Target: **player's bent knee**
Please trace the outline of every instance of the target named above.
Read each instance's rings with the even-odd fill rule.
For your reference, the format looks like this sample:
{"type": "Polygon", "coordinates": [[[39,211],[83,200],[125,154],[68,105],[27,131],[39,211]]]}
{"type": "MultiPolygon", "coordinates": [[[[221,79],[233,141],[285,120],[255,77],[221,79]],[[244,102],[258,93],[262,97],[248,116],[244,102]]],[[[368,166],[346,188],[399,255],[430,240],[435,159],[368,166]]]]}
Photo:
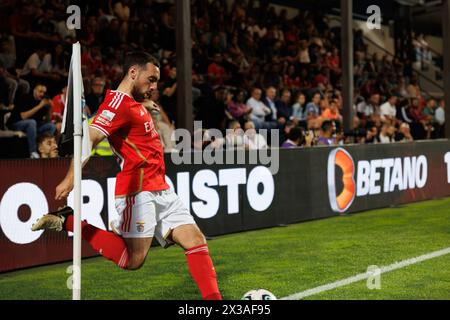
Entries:
{"type": "Polygon", "coordinates": [[[145,260],[145,256],[141,255],[136,255],[130,258],[127,268],[127,270],[132,271],[136,271],[140,269],[141,269],[144,264],[145,260]]]}
{"type": "Polygon", "coordinates": [[[143,265],[143,263],[129,263],[128,267],[127,265],[127,270],[130,271],[136,271],[141,269],[143,265]]]}
{"type": "Polygon", "coordinates": [[[198,234],[193,235],[190,239],[185,242],[183,246],[184,248],[188,249],[200,246],[207,244],[206,240],[203,234],[202,233],[198,233],[198,234]]]}

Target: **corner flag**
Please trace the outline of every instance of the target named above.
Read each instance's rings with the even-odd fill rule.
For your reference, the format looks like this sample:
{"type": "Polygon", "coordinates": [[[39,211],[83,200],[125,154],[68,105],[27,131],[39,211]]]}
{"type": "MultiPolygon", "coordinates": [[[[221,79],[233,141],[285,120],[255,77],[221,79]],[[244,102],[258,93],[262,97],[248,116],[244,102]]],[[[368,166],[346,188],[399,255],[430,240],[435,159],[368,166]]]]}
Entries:
{"type": "Polygon", "coordinates": [[[83,81],[81,71],[81,56],[80,43],[73,44],[73,51],[70,66],[65,108],[62,126],[62,136],[60,142],[60,147],[62,154],[69,155],[73,154],[74,164],[74,203],[73,258],[72,295],[74,300],[81,300],[81,200],[82,163],[90,157],[91,149],[89,134],[89,128],[87,120],[83,114],[84,104],[83,81]]]}
{"type": "MultiPolygon", "coordinates": [[[[59,143],[60,156],[65,156],[74,155],[74,88],[74,74],[77,73],[77,78],[81,80],[81,112],[80,114],[82,118],[82,162],[89,158],[92,150],[91,149],[89,134],[89,126],[87,118],[83,112],[85,105],[84,90],[81,72],[81,58],[76,56],[74,51],[71,60],[68,78],[68,83],[65,100],[65,106],[62,125],[61,136],[59,143]],[[74,59],[79,59],[80,70],[74,69],[74,59]]],[[[78,45],[78,43],[73,45],[74,47],[78,45]]]]}

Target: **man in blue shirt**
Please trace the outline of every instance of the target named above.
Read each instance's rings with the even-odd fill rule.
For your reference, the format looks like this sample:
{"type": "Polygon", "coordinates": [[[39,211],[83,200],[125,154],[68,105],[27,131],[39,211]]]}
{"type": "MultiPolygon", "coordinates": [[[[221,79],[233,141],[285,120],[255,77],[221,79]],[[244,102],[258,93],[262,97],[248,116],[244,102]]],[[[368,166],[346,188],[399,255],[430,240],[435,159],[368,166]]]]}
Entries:
{"type": "Polygon", "coordinates": [[[321,114],[320,109],[320,105],[321,97],[320,93],[315,93],[312,98],[311,102],[306,105],[304,117],[306,120],[315,119],[321,114]]]}

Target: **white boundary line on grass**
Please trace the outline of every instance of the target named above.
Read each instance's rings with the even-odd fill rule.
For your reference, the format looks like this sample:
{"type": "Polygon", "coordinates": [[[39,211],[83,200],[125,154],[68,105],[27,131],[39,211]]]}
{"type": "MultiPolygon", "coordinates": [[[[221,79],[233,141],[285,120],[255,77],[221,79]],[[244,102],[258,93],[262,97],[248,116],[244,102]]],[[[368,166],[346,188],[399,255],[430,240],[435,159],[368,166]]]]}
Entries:
{"type": "MultiPolygon", "coordinates": [[[[321,286],[301,292],[279,299],[281,300],[298,300],[340,287],[344,286],[367,279],[373,276],[373,272],[365,272],[367,273],[362,273],[355,276],[351,277],[321,286]]],[[[450,254],[450,247],[445,249],[427,254],[414,258],[406,260],[399,262],[380,268],[381,274],[386,273],[416,264],[422,262],[443,256],[450,254]]]]}

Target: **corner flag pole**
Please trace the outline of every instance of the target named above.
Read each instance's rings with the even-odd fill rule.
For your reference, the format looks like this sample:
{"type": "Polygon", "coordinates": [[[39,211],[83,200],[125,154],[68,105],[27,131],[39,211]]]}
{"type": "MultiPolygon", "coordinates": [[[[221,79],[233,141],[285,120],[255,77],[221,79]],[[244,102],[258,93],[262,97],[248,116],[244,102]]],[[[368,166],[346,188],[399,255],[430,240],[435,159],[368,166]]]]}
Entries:
{"type": "Polygon", "coordinates": [[[73,278],[72,288],[73,300],[81,300],[81,190],[82,168],[82,138],[83,134],[82,129],[82,87],[81,64],[81,55],[80,44],[77,43],[73,45],[73,102],[74,110],[73,114],[74,128],[74,227],[73,250],[73,278]]]}

